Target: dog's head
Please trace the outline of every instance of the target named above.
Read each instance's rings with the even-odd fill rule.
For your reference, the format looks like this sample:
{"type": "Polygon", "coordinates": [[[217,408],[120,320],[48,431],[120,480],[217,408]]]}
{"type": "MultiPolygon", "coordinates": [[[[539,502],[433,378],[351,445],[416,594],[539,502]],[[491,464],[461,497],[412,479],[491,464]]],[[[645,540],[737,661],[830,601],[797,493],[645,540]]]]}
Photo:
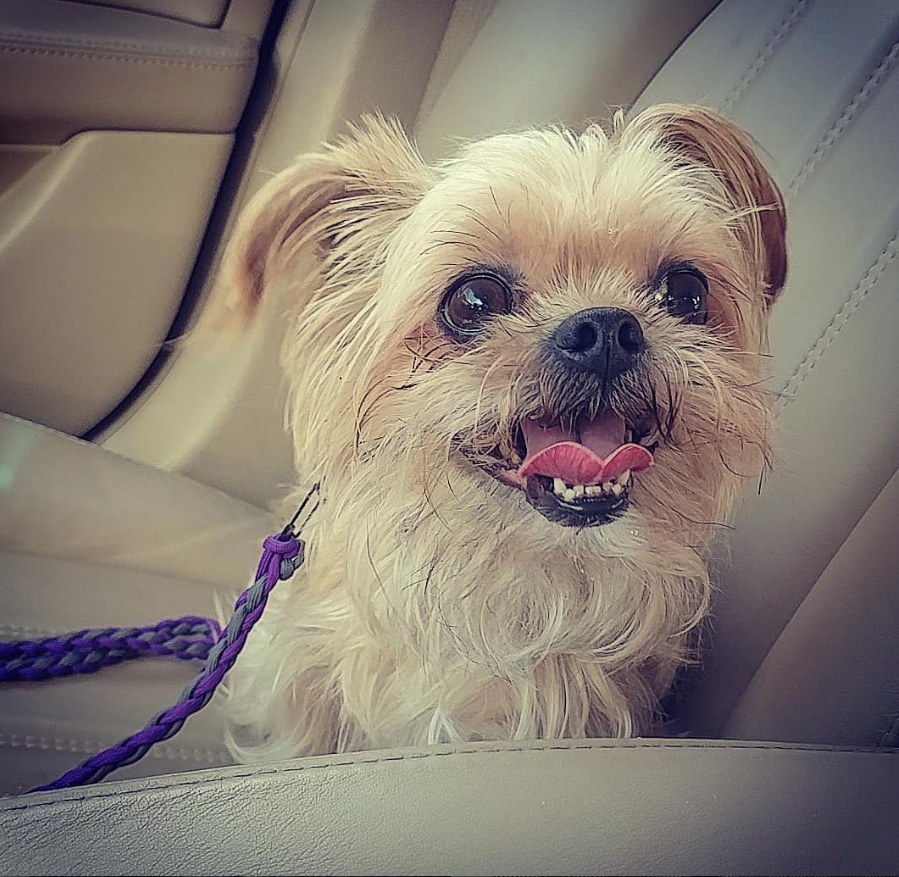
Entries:
{"type": "Polygon", "coordinates": [[[710,525],[724,519],[744,476],[758,475],[768,454],[768,397],[762,385],[767,315],[785,277],[784,212],[780,195],[743,132],[713,111],[667,104],[615,124],[610,135],[594,126],[579,135],[555,129],[500,135],[469,145],[455,158],[434,168],[425,165],[396,125],[371,119],[336,146],[302,158],[264,187],[241,218],[223,270],[245,317],[251,316],[271,283],[290,283],[297,306],[285,343],[284,361],[292,384],[292,422],[299,461],[307,473],[333,484],[391,483],[428,497],[439,491],[471,518],[489,514],[542,531],[589,527],[597,535],[625,526],[696,546],[710,525]]]}

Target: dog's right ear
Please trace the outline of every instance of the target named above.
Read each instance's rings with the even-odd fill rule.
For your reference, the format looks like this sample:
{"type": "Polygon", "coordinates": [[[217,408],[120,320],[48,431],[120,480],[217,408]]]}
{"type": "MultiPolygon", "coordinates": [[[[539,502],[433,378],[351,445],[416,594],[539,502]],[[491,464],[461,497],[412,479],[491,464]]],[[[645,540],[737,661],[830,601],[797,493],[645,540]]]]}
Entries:
{"type": "Polygon", "coordinates": [[[343,139],[319,153],[302,155],[289,167],[270,180],[254,195],[238,220],[224,254],[218,281],[228,299],[223,304],[246,324],[253,318],[270,284],[289,272],[299,253],[315,246],[320,257],[343,249],[361,255],[377,252],[379,242],[415,205],[432,182],[431,173],[397,122],[368,116],[343,139]]]}

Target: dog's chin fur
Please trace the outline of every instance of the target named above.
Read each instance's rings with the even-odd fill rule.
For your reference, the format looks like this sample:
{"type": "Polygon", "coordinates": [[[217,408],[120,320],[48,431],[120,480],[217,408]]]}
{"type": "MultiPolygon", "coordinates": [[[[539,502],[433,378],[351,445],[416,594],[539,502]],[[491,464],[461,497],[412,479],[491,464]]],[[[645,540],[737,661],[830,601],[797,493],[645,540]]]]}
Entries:
{"type": "Polygon", "coordinates": [[[610,132],[527,131],[477,142],[437,169],[425,166],[396,125],[372,119],[337,146],[299,160],[259,192],[236,229],[222,274],[247,319],[273,283],[285,286],[297,305],[282,356],[292,390],[288,415],[302,479],[285,510],[319,480],[324,501],[304,531],[308,559],[296,576],[276,589],[228,683],[229,744],[237,758],[254,759],[465,740],[616,736],[652,733],[677,668],[692,658],[692,634],[708,610],[711,588],[705,562],[710,541],[727,519],[747,477],[757,478],[768,459],[769,400],[762,382],[768,308],[785,280],[784,215],[779,194],[741,131],[710,110],[670,105],[652,109],[610,132]],[[621,507],[588,526],[563,526],[543,515],[503,473],[521,463],[521,423],[528,419],[594,416],[603,409],[655,435],[655,465],[634,474],[621,507]],[[568,315],[597,306],[624,309],[640,324],[646,346],[635,368],[601,385],[562,373],[545,358],[547,340],[568,315]],[[501,277],[513,293],[509,313],[495,314],[472,339],[457,340],[438,317],[444,293],[462,276],[480,271],[501,277]],[[708,277],[707,324],[689,325],[660,306],[658,291],[666,266],[688,264],[708,277]]]}

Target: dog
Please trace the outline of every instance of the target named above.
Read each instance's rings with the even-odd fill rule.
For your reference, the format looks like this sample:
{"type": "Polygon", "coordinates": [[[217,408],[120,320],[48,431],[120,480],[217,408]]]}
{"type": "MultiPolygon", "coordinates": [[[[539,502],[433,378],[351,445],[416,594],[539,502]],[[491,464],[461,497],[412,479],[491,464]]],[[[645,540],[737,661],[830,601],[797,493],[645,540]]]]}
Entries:
{"type": "Polygon", "coordinates": [[[336,143],[299,159],[265,185],[242,213],[225,253],[221,276],[240,319],[249,321],[275,287],[291,301],[282,357],[290,387],[287,418],[301,475],[291,502],[319,481],[323,502],[305,530],[306,563],[294,579],[279,585],[227,682],[228,745],[239,761],[446,742],[656,734],[664,698],[679,668],[696,659],[693,635],[710,607],[709,548],[749,479],[770,465],[771,398],[764,385],[768,314],[784,284],[787,266],[784,201],[746,133],[718,113],[698,106],[667,104],[577,132],[558,128],[523,130],[469,143],[436,167],[425,163],[396,122],[369,117],[336,143]]]}

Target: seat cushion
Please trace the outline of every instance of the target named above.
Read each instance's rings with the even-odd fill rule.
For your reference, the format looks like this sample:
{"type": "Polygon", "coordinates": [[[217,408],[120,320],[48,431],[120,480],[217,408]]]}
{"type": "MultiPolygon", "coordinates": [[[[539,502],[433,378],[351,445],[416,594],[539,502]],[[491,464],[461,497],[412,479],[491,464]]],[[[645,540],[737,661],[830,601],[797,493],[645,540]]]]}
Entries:
{"type": "MultiPolygon", "coordinates": [[[[33,639],[82,628],[146,625],[181,615],[217,616],[249,582],[265,535],[279,528],[270,514],[182,477],[133,463],[95,446],[12,417],[0,416],[0,474],[4,495],[0,510],[0,587],[3,608],[0,639],[33,639]]],[[[13,683],[0,686],[0,793],[17,792],[47,781],[133,731],[174,700],[199,669],[199,663],[165,658],[140,660],[89,675],[35,683],[13,683]]],[[[192,718],[174,740],[155,747],[144,760],[116,775],[140,776],[231,762],[222,745],[221,721],[214,705],[192,718]]]]}
{"type": "Polygon", "coordinates": [[[899,834],[895,830],[895,790],[899,782],[899,760],[884,753],[804,746],[731,744],[709,741],[603,741],[449,746],[304,759],[256,767],[227,768],[0,801],[0,874],[635,874],[891,874],[899,858],[899,834]]]}

